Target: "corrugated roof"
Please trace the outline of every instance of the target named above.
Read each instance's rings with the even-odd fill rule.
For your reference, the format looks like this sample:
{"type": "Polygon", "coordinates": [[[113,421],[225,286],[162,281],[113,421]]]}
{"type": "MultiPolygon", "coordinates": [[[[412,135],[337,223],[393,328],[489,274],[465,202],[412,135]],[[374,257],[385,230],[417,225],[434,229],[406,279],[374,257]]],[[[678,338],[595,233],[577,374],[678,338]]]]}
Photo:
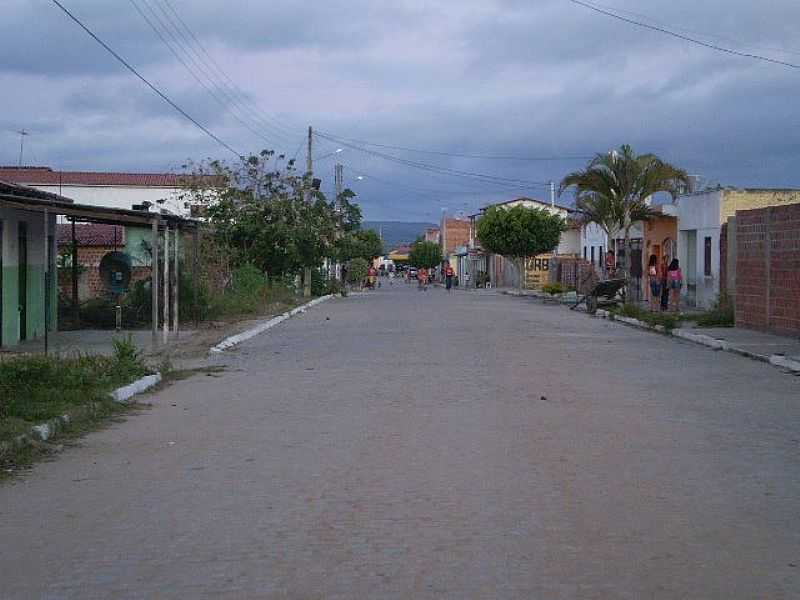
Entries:
{"type": "Polygon", "coordinates": [[[197,176],[162,173],[91,172],[85,171],[56,171],[48,167],[24,167],[0,166],[0,180],[26,185],[74,185],[97,186],[165,187],[181,187],[187,185],[194,178],[205,179],[210,186],[221,180],[218,176],[197,176]]]}

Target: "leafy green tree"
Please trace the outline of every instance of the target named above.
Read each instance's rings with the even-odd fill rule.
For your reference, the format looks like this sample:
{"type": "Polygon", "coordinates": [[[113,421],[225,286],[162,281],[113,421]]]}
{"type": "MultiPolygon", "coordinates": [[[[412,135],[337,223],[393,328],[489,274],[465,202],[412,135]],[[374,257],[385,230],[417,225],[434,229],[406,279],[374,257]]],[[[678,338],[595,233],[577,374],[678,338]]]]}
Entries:
{"type": "Polygon", "coordinates": [[[362,283],[367,276],[368,275],[369,263],[366,259],[360,257],[356,257],[349,262],[349,266],[347,274],[348,281],[352,283],[362,283]]]}
{"type": "Polygon", "coordinates": [[[411,247],[409,258],[410,265],[421,268],[431,269],[441,264],[443,259],[441,249],[439,245],[433,242],[425,241],[418,239],[411,247]]]}
{"type": "Polygon", "coordinates": [[[251,263],[272,277],[291,276],[306,269],[320,267],[324,258],[333,255],[337,228],[356,229],[360,223],[361,213],[357,205],[351,203],[352,191],[342,195],[342,212],[338,213],[319,191],[312,191],[310,203],[303,200],[308,182],[295,171],[293,161],[288,161],[282,169],[275,168],[285,158],[270,151],[245,158],[241,165],[232,166],[219,161],[186,166],[192,170],[183,199],[193,205],[203,206],[212,238],[225,250],[229,273],[238,266],[251,263]]]}
{"type": "Polygon", "coordinates": [[[543,209],[528,208],[520,205],[508,209],[497,206],[489,207],[481,217],[477,225],[477,236],[484,248],[492,253],[512,258],[516,262],[519,273],[519,288],[523,288],[525,271],[524,264],[526,258],[553,251],[559,243],[561,234],[567,227],[564,219],[543,209]]]}
{"type": "Polygon", "coordinates": [[[586,221],[596,223],[608,233],[615,229],[624,233],[625,257],[622,267],[625,274],[629,274],[631,253],[630,230],[635,222],[649,220],[654,214],[647,202],[648,198],[657,193],[664,192],[675,198],[688,183],[688,176],[685,171],[661,160],[653,154],[636,155],[629,145],[623,145],[617,150],[595,156],[584,169],[567,175],[560,184],[560,192],[573,187],[576,193],[576,205],[586,221]]]}
{"type": "Polygon", "coordinates": [[[334,258],[341,262],[347,262],[353,258],[360,257],[369,260],[382,255],[383,253],[383,243],[378,234],[371,230],[360,230],[347,233],[335,241],[334,258]]]}

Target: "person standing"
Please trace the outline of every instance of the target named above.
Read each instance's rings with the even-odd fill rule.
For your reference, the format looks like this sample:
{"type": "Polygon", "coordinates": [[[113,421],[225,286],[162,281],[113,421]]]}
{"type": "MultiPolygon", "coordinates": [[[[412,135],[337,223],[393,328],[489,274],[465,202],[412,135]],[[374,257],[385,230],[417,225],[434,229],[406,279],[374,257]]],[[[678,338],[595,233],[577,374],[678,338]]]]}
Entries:
{"type": "Polygon", "coordinates": [[[647,275],[648,273],[649,291],[649,302],[651,312],[655,312],[658,310],[661,293],[661,278],[659,270],[658,258],[655,254],[651,254],[649,258],[647,275]]]}
{"type": "Polygon", "coordinates": [[[668,310],[670,293],[669,284],[667,279],[668,269],[668,256],[663,256],[659,271],[661,286],[660,308],[662,312],[666,312],[668,310]]]}
{"type": "Polygon", "coordinates": [[[447,264],[444,271],[446,287],[447,291],[450,292],[452,291],[452,287],[454,274],[454,270],[450,264],[447,264]]]}
{"type": "Polygon", "coordinates": [[[678,259],[673,259],[668,268],[668,279],[670,294],[670,307],[673,312],[678,312],[679,308],[680,295],[683,282],[682,272],[680,268],[678,259]]]}
{"type": "Polygon", "coordinates": [[[606,254],[605,263],[606,275],[608,279],[613,279],[616,275],[616,267],[615,256],[614,251],[609,249],[606,254]]]}

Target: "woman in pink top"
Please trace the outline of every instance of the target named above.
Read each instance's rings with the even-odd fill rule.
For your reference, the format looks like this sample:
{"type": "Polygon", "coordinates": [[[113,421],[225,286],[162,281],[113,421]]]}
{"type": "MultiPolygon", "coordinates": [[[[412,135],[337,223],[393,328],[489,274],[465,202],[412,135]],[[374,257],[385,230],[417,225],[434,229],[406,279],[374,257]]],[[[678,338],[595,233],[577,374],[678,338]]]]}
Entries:
{"type": "Polygon", "coordinates": [[[670,301],[670,309],[678,313],[679,307],[680,295],[683,282],[682,272],[680,268],[678,259],[673,259],[668,268],[667,275],[667,284],[669,285],[670,301]]]}

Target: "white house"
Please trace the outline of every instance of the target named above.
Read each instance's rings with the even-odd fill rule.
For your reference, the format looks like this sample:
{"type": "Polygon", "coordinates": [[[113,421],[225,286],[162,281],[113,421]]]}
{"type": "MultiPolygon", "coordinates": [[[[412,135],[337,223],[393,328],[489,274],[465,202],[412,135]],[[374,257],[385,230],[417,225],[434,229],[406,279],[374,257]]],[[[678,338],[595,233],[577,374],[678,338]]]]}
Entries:
{"type": "Polygon", "coordinates": [[[720,290],[720,235],[722,225],[735,216],[737,211],[800,203],[800,189],[762,189],[748,188],[742,189],[726,188],[699,192],[678,197],[676,201],[678,209],[678,255],[686,284],[684,291],[687,303],[706,308],[710,307],[718,298],[720,290]]]}
{"type": "Polygon", "coordinates": [[[601,268],[604,266],[604,256],[609,247],[609,242],[607,234],[600,226],[595,223],[588,223],[580,226],[579,235],[579,240],[580,256],[584,259],[589,261],[601,268]]]}
{"type": "Polygon", "coordinates": [[[171,174],[108,172],[58,171],[46,167],[0,167],[0,180],[66,196],[81,204],[131,210],[136,206],[149,206],[151,211],[157,212],[164,208],[174,215],[186,217],[190,215],[190,207],[180,198],[187,176],[171,174]]]}

